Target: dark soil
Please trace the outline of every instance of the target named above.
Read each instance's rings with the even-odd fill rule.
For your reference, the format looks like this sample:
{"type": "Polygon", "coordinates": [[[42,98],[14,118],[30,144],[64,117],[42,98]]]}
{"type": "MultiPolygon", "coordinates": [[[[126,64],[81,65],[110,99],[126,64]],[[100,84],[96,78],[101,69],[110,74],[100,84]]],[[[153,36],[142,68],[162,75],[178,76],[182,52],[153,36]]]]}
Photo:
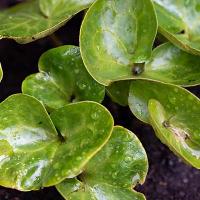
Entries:
{"type": "MultiPolygon", "coordinates": [[[[165,146],[156,138],[151,127],[140,122],[134,117],[128,108],[121,107],[114,103],[107,97],[104,102],[104,105],[110,110],[114,117],[117,125],[122,125],[131,130],[139,137],[147,152],[150,166],[148,175],[145,184],[137,187],[137,191],[143,192],[146,196],[148,200],[200,200],[200,171],[193,168],[185,164],[178,158],[165,146]]],[[[4,100],[7,97],[12,94],[21,92],[20,86],[24,78],[28,75],[37,71],[37,64],[39,56],[45,51],[55,46],[55,42],[49,37],[26,45],[19,45],[13,41],[3,40],[0,41],[0,61],[2,64],[4,72],[4,78],[0,86],[0,101],[4,100]]],[[[63,199],[54,188],[47,188],[43,190],[35,192],[29,192],[25,193],[0,187],[0,200],[61,200],[63,199]]],[[[78,45],[78,41],[79,29],[82,17],[81,14],[73,18],[67,25],[55,33],[63,43],[66,44],[78,45]]],[[[0,7],[11,5],[17,1],[0,0],[0,7]]],[[[191,91],[200,97],[200,87],[191,88],[191,91]]]]}

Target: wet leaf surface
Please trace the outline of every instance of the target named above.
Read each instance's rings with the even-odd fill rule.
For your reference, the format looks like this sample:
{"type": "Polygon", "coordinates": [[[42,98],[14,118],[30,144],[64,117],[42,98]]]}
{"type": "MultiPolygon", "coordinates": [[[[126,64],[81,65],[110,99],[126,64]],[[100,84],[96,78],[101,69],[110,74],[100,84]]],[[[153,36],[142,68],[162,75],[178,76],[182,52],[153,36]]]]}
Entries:
{"type": "Polygon", "coordinates": [[[87,72],[81,58],[78,46],[67,46],[62,46],[48,51],[44,53],[41,57],[39,61],[39,73],[28,76],[24,81],[22,85],[22,89],[23,93],[33,96],[42,101],[49,110],[57,109],[71,102],[75,102],[79,101],[88,100],[100,102],[104,99],[105,91],[105,87],[96,82],[87,72]]]}
{"type": "Polygon", "coordinates": [[[128,104],[128,98],[130,85],[131,81],[117,81],[119,82],[115,82],[110,85],[111,86],[106,87],[107,94],[109,95],[112,100],[122,106],[127,106],[128,104]]]}
{"type": "Polygon", "coordinates": [[[133,133],[126,129],[122,127],[114,127],[112,135],[108,142],[96,156],[87,164],[85,169],[83,173],[78,177],[80,179],[67,179],[63,182],[57,186],[58,191],[62,194],[64,198],[73,200],[77,199],[92,200],[92,199],[99,200],[105,199],[110,200],[122,199],[127,200],[144,200],[145,198],[143,194],[135,192],[131,188],[135,186],[138,183],[143,183],[145,179],[147,173],[148,167],[148,163],[145,151],[137,137],[133,133]]]}
{"type": "Polygon", "coordinates": [[[79,174],[87,163],[101,148],[107,141],[111,134],[113,126],[113,119],[109,112],[101,105],[93,102],[82,102],[68,105],[51,113],[51,119],[42,104],[34,98],[26,95],[18,94],[10,97],[0,104],[0,118],[1,122],[0,127],[0,175],[1,173],[0,185],[5,187],[14,188],[23,191],[36,190],[45,187],[53,186],[61,182],[66,178],[73,178],[79,174]]]}
{"type": "Polygon", "coordinates": [[[163,1],[161,0],[154,0],[155,7],[157,14],[158,21],[159,27],[159,32],[161,33],[169,40],[180,48],[190,53],[200,55],[200,36],[199,38],[200,30],[200,23],[199,19],[200,13],[200,1],[198,0],[178,0],[180,1],[168,0],[163,1]]]}
{"type": "Polygon", "coordinates": [[[129,97],[129,105],[134,115],[141,120],[145,122],[150,123],[153,127],[159,139],[165,144],[173,151],[181,157],[188,163],[197,168],[200,168],[200,145],[199,128],[200,118],[199,120],[200,112],[200,100],[190,92],[180,87],[173,85],[154,81],[136,80],[132,82],[129,97]]]}
{"type": "Polygon", "coordinates": [[[152,3],[150,0],[129,0],[125,1],[121,0],[117,1],[113,0],[108,1],[106,0],[97,0],[89,9],[85,17],[81,28],[80,43],[83,60],[89,73],[99,82],[104,85],[109,85],[112,81],[123,80],[132,78],[138,74],[133,73],[135,67],[137,68],[134,63],[143,63],[147,61],[151,55],[152,47],[157,30],[157,22],[156,17],[152,3]]]}
{"type": "Polygon", "coordinates": [[[89,7],[95,0],[66,0],[62,1],[60,0],[56,1],[50,0],[31,0],[24,3],[21,3],[13,7],[7,9],[0,12],[0,22],[1,20],[0,29],[0,38],[8,38],[13,39],[20,43],[27,43],[46,36],[49,35],[65,24],[72,16],[85,9],[89,7]]]}
{"type": "Polygon", "coordinates": [[[145,64],[145,68],[143,73],[141,74],[141,78],[143,78],[162,81],[162,82],[171,83],[178,85],[187,86],[192,86],[200,84],[200,57],[198,56],[192,55],[181,50],[173,45],[169,43],[166,43],[154,49],[151,59],[145,64]]]}

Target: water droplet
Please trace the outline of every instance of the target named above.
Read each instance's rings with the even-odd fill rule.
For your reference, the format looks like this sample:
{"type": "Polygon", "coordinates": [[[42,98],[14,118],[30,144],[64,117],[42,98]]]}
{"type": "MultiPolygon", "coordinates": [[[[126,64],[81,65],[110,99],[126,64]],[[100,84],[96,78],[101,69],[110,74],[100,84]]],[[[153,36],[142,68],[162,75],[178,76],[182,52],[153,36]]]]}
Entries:
{"type": "Polygon", "coordinates": [[[130,156],[128,156],[125,158],[125,162],[129,162],[133,160],[132,159],[130,156]]]}
{"type": "Polygon", "coordinates": [[[93,112],[95,113],[92,113],[91,118],[95,120],[96,120],[100,117],[99,116],[97,112],[93,112]]]}
{"type": "Polygon", "coordinates": [[[113,172],[115,173],[112,173],[112,178],[116,179],[114,178],[116,178],[118,173],[117,172],[113,172]]]}
{"type": "Polygon", "coordinates": [[[171,104],[175,104],[176,102],[176,97],[175,97],[170,94],[168,97],[169,101],[171,104]]]}
{"type": "Polygon", "coordinates": [[[81,71],[78,69],[76,69],[74,70],[75,74],[77,74],[81,71]]]}
{"type": "Polygon", "coordinates": [[[81,83],[78,85],[81,90],[84,90],[87,86],[83,83],[81,83]]]}
{"type": "Polygon", "coordinates": [[[83,158],[79,156],[79,157],[76,158],[77,161],[79,161],[83,158]]]}

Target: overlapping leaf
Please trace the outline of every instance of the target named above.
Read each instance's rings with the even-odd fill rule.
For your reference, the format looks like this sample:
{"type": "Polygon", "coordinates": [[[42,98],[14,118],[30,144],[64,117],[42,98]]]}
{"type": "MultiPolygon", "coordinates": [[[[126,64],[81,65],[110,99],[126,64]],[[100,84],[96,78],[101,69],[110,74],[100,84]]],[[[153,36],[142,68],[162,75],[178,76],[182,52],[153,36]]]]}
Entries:
{"type": "Polygon", "coordinates": [[[171,0],[164,0],[166,1],[158,0],[153,0],[155,5],[155,7],[157,14],[159,26],[159,32],[161,33],[169,40],[180,48],[190,53],[200,55],[200,36],[199,38],[200,30],[200,22],[199,18],[200,14],[200,1],[198,0],[177,0],[179,1],[171,0]]]}
{"type": "MultiPolygon", "coordinates": [[[[150,60],[145,63],[139,71],[142,71],[138,76],[133,79],[139,79],[156,80],[168,83],[172,83],[176,85],[181,85],[186,87],[190,86],[199,85],[200,83],[200,57],[198,56],[189,54],[181,50],[175,46],[169,43],[164,43],[166,44],[161,45],[154,49],[150,60]]],[[[108,87],[106,89],[113,100],[114,101],[124,106],[128,104],[127,102],[129,90],[130,81],[118,81],[120,82],[115,82],[108,87]]]]}
{"type": "Polygon", "coordinates": [[[91,100],[93,101],[100,102],[104,99],[105,91],[105,87],[97,83],[87,72],[83,63],[80,55],[79,48],[74,46],[62,46],[48,51],[42,55],[39,61],[39,69],[40,73],[35,74],[28,76],[25,80],[22,85],[22,89],[23,93],[31,95],[35,97],[44,103],[50,110],[59,108],[71,102],[87,100],[91,100]]]}
{"type": "Polygon", "coordinates": [[[143,195],[132,190],[132,188],[138,183],[143,183],[147,173],[148,165],[146,154],[140,142],[136,136],[128,130],[121,127],[114,127],[112,135],[108,142],[96,156],[87,164],[85,169],[83,173],[79,176],[79,180],[77,179],[67,179],[63,182],[57,186],[57,188],[64,198],[74,200],[82,199],[85,200],[100,200],[104,199],[109,200],[144,200],[145,198],[143,195]]]}
{"type": "Polygon", "coordinates": [[[129,80],[125,81],[120,81],[112,83],[110,86],[106,87],[107,94],[109,95],[112,100],[122,106],[127,106],[128,104],[128,98],[130,85],[131,81],[127,81],[129,80]]]}
{"type": "Polygon", "coordinates": [[[151,59],[145,64],[144,72],[142,73],[140,77],[143,78],[162,81],[162,82],[171,83],[178,85],[187,86],[191,86],[200,84],[200,57],[186,53],[173,45],[169,43],[166,43],[154,49],[151,59]]]}
{"type": "Polygon", "coordinates": [[[83,60],[89,73],[99,82],[105,85],[109,85],[112,81],[129,79],[135,76],[133,72],[136,67],[134,63],[142,63],[148,60],[151,55],[152,47],[157,30],[157,22],[156,17],[152,3],[150,0],[116,0],[97,0],[89,9],[85,17],[81,28],[80,43],[83,60]]]}
{"type": "Polygon", "coordinates": [[[113,126],[113,120],[111,115],[104,107],[97,103],[91,102],[82,102],[68,105],[52,113],[50,118],[42,104],[34,98],[26,95],[19,94],[10,97],[0,104],[0,185],[24,191],[40,189],[42,187],[52,186],[59,183],[66,178],[72,178],[78,175],[83,169],[86,164],[101,148],[107,141],[111,134],[113,126]]]}
{"type": "Polygon", "coordinates": [[[163,143],[164,143],[173,151],[180,156],[186,161],[196,168],[200,168],[200,137],[199,133],[200,129],[199,127],[200,121],[200,100],[195,96],[188,91],[178,86],[153,81],[141,80],[136,80],[131,83],[129,98],[129,104],[132,111],[136,117],[143,121],[151,124],[154,128],[157,135],[163,143]]]}
{"type": "Polygon", "coordinates": [[[20,43],[27,43],[46,36],[52,33],[56,30],[62,26],[74,15],[80,11],[85,9],[89,7],[95,0],[59,0],[55,1],[51,0],[30,0],[24,3],[21,3],[15,6],[0,12],[0,38],[8,38],[13,39],[20,43]]]}

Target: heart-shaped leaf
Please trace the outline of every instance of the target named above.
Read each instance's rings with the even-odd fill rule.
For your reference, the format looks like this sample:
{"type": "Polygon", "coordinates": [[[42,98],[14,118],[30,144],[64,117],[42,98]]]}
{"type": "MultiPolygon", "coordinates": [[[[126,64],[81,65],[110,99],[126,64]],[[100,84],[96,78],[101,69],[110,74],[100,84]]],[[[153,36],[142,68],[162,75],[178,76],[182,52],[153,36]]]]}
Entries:
{"type": "Polygon", "coordinates": [[[96,156],[87,164],[85,169],[83,173],[76,179],[67,179],[63,182],[57,186],[58,191],[62,194],[64,198],[74,200],[78,199],[89,200],[100,200],[104,199],[109,200],[144,200],[145,196],[130,189],[138,183],[143,183],[145,179],[147,173],[148,167],[148,163],[146,153],[137,137],[132,133],[128,130],[122,127],[114,127],[112,135],[108,142],[96,156]]]}
{"type": "Polygon", "coordinates": [[[127,106],[128,104],[128,98],[130,85],[131,81],[117,81],[119,82],[115,82],[110,85],[111,86],[106,87],[107,94],[109,95],[112,100],[122,106],[127,106]]]}
{"type": "Polygon", "coordinates": [[[0,65],[0,83],[3,77],[3,71],[1,66],[1,62],[0,65]]]}
{"type": "Polygon", "coordinates": [[[200,131],[199,125],[200,119],[199,121],[200,111],[200,101],[195,96],[194,98],[191,94],[189,102],[184,106],[177,107],[177,111],[175,112],[171,109],[167,109],[165,105],[162,105],[159,101],[152,99],[149,102],[149,111],[151,124],[153,127],[159,139],[178,155],[183,158],[183,160],[190,164],[194,167],[200,169],[200,144],[199,129],[200,131]],[[181,112],[181,109],[184,109],[184,111],[181,112]],[[187,107],[191,105],[193,107],[187,107]]]}
{"type": "Polygon", "coordinates": [[[47,108],[51,110],[59,108],[73,101],[73,102],[86,100],[90,100],[100,102],[104,99],[105,91],[105,87],[96,82],[88,73],[84,66],[80,55],[79,48],[74,46],[62,46],[48,51],[42,55],[39,61],[39,69],[40,73],[34,74],[27,77],[24,81],[22,85],[22,89],[23,93],[28,94],[35,97],[44,103],[47,108]]]}
{"type": "Polygon", "coordinates": [[[166,1],[158,0],[154,0],[155,8],[157,13],[159,28],[159,32],[162,34],[169,40],[180,48],[190,53],[200,55],[200,36],[199,38],[200,30],[200,22],[199,18],[200,14],[200,1],[198,0],[177,0],[179,1],[171,0],[164,0],[166,1]]]}
{"type": "Polygon", "coordinates": [[[111,134],[113,126],[113,120],[111,115],[104,107],[97,103],[93,102],[82,102],[68,105],[56,111],[51,114],[51,120],[42,104],[34,98],[26,95],[18,94],[10,97],[0,104],[0,185],[24,191],[35,190],[44,187],[52,186],[61,182],[66,178],[71,178],[77,176],[83,169],[86,164],[101,148],[107,141],[111,134]],[[56,126],[53,125],[52,120],[56,126]]]}
{"type": "Polygon", "coordinates": [[[200,100],[195,96],[191,93],[183,88],[173,85],[154,81],[140,80],[134,80],[131,84],[129,98],[129,104],[132,111],[134,115],[143,121],[151,124],[154,128],[157,135],[163,143],[164,143],[173,151],[180,156],[186,161],[196,168],[200,168],[200,138],[199,134],[200,128],[199,129],[200,119],[200,100]]]}
{"type": "Polygon", "coordinates": [[[113,81],[129,79],[134,77],[135,63],[142,63],[147,61],[151,55],[152,47],[157,30],[157,20],[151,0],[117,0],[119,1],[111,0],[97,0],[89,9],[85,17],[81,28],[80,43],[83,60],[89,73],[99,82],[104,85],[108,85],[113,81]]]}
{"type": "Polygon", "coordinates": [[[59,0],[55,1],[49,0],[30,0],[24,3],[21,3],[15,6],[0,12],[0,38],[8,38],[13,39],[20,43],[27,43],[46,36],[52,33],[65,24],[72,16],[81,11],[89,7],[95,0],[59,0]]]}

